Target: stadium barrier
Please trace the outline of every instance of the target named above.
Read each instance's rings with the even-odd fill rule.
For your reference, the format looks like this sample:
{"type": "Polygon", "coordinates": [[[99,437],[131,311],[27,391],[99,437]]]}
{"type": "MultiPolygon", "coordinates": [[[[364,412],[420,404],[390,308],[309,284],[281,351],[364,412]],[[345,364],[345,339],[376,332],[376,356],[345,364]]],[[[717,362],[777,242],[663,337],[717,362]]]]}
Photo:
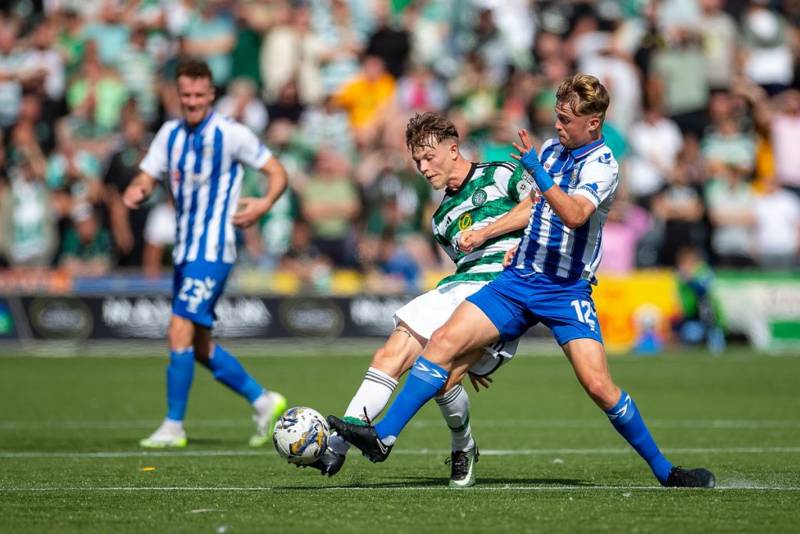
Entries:
{"type": "MultiPolygon", "coordinates": [[[[166,278],[154,281],[133,277],[117,276],[99,279],[66,279],[60,274],[52,279],[24,280],[22,284],[0,286],[0,340],[164,339],[171,309],[171,280],[166,278]]],[[[256,287],[233,280],[229,291],[218,303],[215,334],[222,338],[378,338],[386,336],[393,327],[392,314],[414,295],[387,296],[358,294],[359,284],[348,273],[345,295],[257,294],[265,287],[256,287]]],[[[714,288],[728,332],[746,335],[754,347],[764,350],[800,348],[800,277],[788,274],[726,272],[718,273],[714,288]]],[[[620,352],[638,348],[649,335],[663,342],[670,338],[671,323],[680,313],[674,274],[668,271],[643,271],[623,276],[604,275],[593,293],[604,338],[611,352],[620,352]]],[[[549,335],[543,327],[531,329],[530,336],[545,338],[549,335]]]]}

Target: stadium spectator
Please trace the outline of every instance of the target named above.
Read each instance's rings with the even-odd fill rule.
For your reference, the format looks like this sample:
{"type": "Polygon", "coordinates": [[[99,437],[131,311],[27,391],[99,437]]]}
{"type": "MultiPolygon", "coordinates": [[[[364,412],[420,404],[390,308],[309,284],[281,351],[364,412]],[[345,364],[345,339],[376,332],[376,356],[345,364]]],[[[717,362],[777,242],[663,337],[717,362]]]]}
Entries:
{"type": "Polygon", "coordinates": [[[97,277],[108,273],[112,265],[111,244],[111,239],[108,231],[102,227],[90,204],[86,203],[77,203],[71,208],[71,224],[65,233],[59,253],[59,266],[66,270],[70,275],[82,277],[97,277]]]}
{"type": "Polygon", "coordinates": [[[326,44],[312,27],[311,8],[306,4],[302,3],[290,8],[288,5],[277,5],[273,14],[273,24],[262,42],[259,59],[260,74],[264,84],[263,95],[269,102],[277,98],[281,88],[293,78],[297,80],[299,98],[304,104],[317,103],[322,99],[324,92],[321,69],[323,61],[323,55],[326,51],[326,44]]]}
{"type": "Polygon", "coordinates": [[[190,18],[182,33],[186,39],[187,52],[194,57],[207,61],[211,69],[215,84],[219,87],[225,87],[230,79],[232,71],[232,59],[230,55],[235,46],[236,30],[233,22],[226,12],[222,3],[214,1],[205,1],[196,3],[195,10],[191,13],[190,18]]]}
{"type": "Polygon", "coordinates": [[[427,110],[439,111],[445,109],[448,103],[448,94],[445,86],[426,65],[414,64],[407,75],[400,78],[397,84],[397,105],[403,112],[411,112],[427,110]]]}
{"type": "Polygon", "coordinates": [[[119,125],[121,109],[129,97],[129,92],[116,71],[109,67],[104,66],[99,59],[98,52],[101,48],[95,41],[88,41],[85,50],[85,54],[80,73],[71,83],[67,92],[67,101],[71,114],[80,119],[84,124],[92,129],[92,137],[98,137],[107,136],[117,129],[119,125]]]}
{"type": "Polygon", "coordinates": [[[723,90],[730,90],[737,72],[737,57],[739,53],[739,44],[740,34],[735,18],[723,10],[723,0],[700,0],[702,13],[698,21],[698,28],[701,33],[709,85],[712,91],[723,90]]]}
{"type": "Polygon", "coordinates": [[[376,56],[366,56],[363,60],[363,68],[360,74],[344,84],[334,97],[337,104],[348,112],[351,126],[358,144],[362,146],[368,146],[381,131],[392,105],[395,92],[395,80],[386,70],[382,59],[376,56]]]}
{"type": "Polygon", "coordinates": [[[317,155],[315,168],[304,187],[299,193],[301,213],[310,226],[314,246],[338,266],[352,266],[354,251],[354,232],[353,223],[361,212],[361,205],[356,188],[349,175],[349,164],[342,156],[328,149],[323,149],[317,155]]]}
{"type": "Polygon", "coordinates": [[[15,47],[17,30],[12,23],[0,24],[0,128],[6,129],[13,125],[17,119],[22,95],[22,66],[24,58],[20,50],[15,47]]]}
{"type": "Polygon", "coordinates": [[[218,100],[215,107],[217,111],[247,126],[255,133],[260,136],[266,128],[269,118],[267,109],[262,101],[257,98],[257,86],[252,80],[245,78],[240,78],[232,81],[226,94],[218,100]]]}
{"type": "Polygon", "coordinates": [[[375,9],[376,26],[366,42],[365,54],[381,57],[389,74],[396,79],[400,79],[405,74],[410,51],[410,36],[407,29],[394,23],[392,19],[391,6],[386,2],[376,2],[375,9]]]}
{"type": "Polygon", "coordinates": [[[171,254],[175,241],[175,231],[176,227],[174,206],[169,198],[165,201],[157,204],[150,209],[145,224],[143,238],[144,243],[142,255],[142,269],[145,276],[151,278],[156,278],[161,275],[164,267],[171,264],[171,254]]]}
{"type": "Polygon", "coordinates": [[[136,104],[142,119],[148,124],[154,121],[156,117],[158,101],[156,91],[155,77],[156,73],[156,60],[147,48],[147,36],[146,29],[138,25],[131,34],[129,44],[124,50],[119,53],[116,64],[121,79],[136,104]]]}
{"type": "Polygon", "coordinates": [[[754,209],[755,226],[754,231],[755,259],[760,267],[768,269],[791,269],[797,267],[800,256],[800,199],[788,191],[781,189],[775,180],[768,180],[764,193],[756,198],[754,209]]]}
{"type": "Polygon", "coordinates": [[[294,273],[305,288],[320,291],[329,291],[331,274],[333,265],[329,257],[323,253],[314,243],[310,226],[301,218],[293,225],[290,244],[280,263],[280,268],[284,271],[294,273]]]}
{"type": "Polygon", "coordinates": [[[749,266],[753,264],[752,249],[752,232],[754,221],[753,207],[755,198],[750,184],[744,181],[739,169],[723,164],[714,166],[714,177],[705,187],[705,199],[712,227],[711,246],[720,266],[735,267],[749,266]]]}
{"type": "MultiPolygon", "coordinates": [[[[9,8],[0,15],[0,123],[9,157],[8,173],[20,174],[20,146],[34,144],[44,162],[51,217],[60,219],[60,235],[70,227],[72,207],[89,201],[100,224],[114,236],[114,259],[122,265],[157,273],[171,237],[157,234],[151,260],[140,239],[131,251],[112,198],[129,178],[126,169],[138,143],[128,136],[152,135],[154,126],[181,113],[174,86],[175,66],[192,56],[209,57],[217,78],[217,107],[266,136],[289,170],[298,205],[270,216],[241,240],[255,268],[274,269],[289,244],[292,224],[320,152],[334,151],[356,169],[345,182],[357,216],[348,219],[348,265],[353,263],[355,242],[392,234],[396,249],[410,254],[422,269],[441,267],[418,224],[439,200],[416,194],[408,161],[396,161],[405,148],[400,129],[385,126],[404,122],[408,113],[429,110],[445,112],[458,124],[465,153],[488,160],[506,156],[507,124],[530,129],[540,138],[552,137],[554,88],[577,68],[596,73],[611,87],[612,102],[602,134],[621,166],[628,193],[654,224],[639,237],[635,262],[641,266],[673,265],[676,247],[699,243],[716,267],[718,253],[726,266],[763,260],[762,235],[784,235],[752,210],[782,196],[769,181],[800,196],[800,152],[793,146],[800,135],[800,57],[792,42],[800,16],[793,2],[707,0],[615,3],[495,1],[467,2],[452,10],[443,2],[316,0],[232,3],[227,1],[129,2],[94,0],[90,2],[28,2],[31,13],[9,8]],[[698,221],[696,194],[702,188],[708,208],[698,221]],[[694,213],[692,221],[673,217],[677,211],[694,213]],[[378,73],[378,84],[367,83],[367,72],[378,73]]],[[[613,236],[613,218],[620,217],[620,231],[634,208],[612,214],[608,237],[613,236]]],[[[308,221],[315,233],[321,221],[308,221]]],[[[135,226],[145,226],[146,212],[135,226]]],[[[778,218],[779,208],[766,212],[778,218]]]]}
{"type": "Polygon", "coordinates": [[[603,261],[600,268],[602,272],[623,275],[632,272],[637,265],[637,256],[640,241],[651,228],[651,219],[646,210],[640,206],[629,201],[624,189],[618,195],[609,213],[604,228],[604,236],[601,244],[603,256],[603,261]]]}
{"type": "Polygon", "coordinates": [[[702,196],[702,189],[700,185],[692,183],[690,171],[682,162],[679,155],[677,164],[668,172],[668,181],[654,196],[651,204],[653,215],[657,220],[663,232],[658,263],[662,265],[675,266],[677,253],[681,248],[702,246],[706,241],[704,221],[705,213],[702,196]]]}
{"type": "Polygon", "coordinates": [[[642,119],[633,124],[629,132],[631,152],[625,167],[625,183],[632,198],[641,205],[648,206],[652,196],[663,188],[671,171],[674,167],[683,143],[681,132],[675,122],[664,116],[662,107],[655,97],[651,97],[646,103],[642,119]]]}
{"type": "Polygon", "coordinates": [[[0,188],[0,227],[3,233],[0,242],[0,249],[7,263],[13,268],[45,268],[49,266],[58,247],[58,238],[50,191],[45,183],[44,176],[45,164],[40,155],[26,150],[19,150],[9,156],[8,185],[0,188]]]}
{"type": "Polygon", "coordinates": [[[709,83],[704,54],[698,34],[686,28],[678,27],[664,37],[669,45],[655,52],[652,59],[648,93],[663,97],[665,112],[680,128],[682,132],[701,136],[705,125],[709,94],[709,83]]]}
{"type": "Polygon", "coordinates": [[[117,253],[118,266],[129,267],[142,266],[143,260],[145,224],[152,208],[157,202],[153,200],[147,202],[139,210],[129,210],[122,204],[121,195],[138,173],[140,160],[144,157],[149,141],[145,123],[141,119],[133,118],[123,123],[121,143],[112,154],[104,176],[104,196],[109,217],[109,223],[117,253]]]}
{"type": "Polygon", "coordinates": [[[691,247],[684,247],[678,251],[676,256],[677,268],[677,282],[678,296],[681,308],[681,315],[673,320],[673,326],[678,335],[681,342],[689,344],[697,344],[705,341],[711,353],[718,354],[724,350],[725,342],[724,326],[719,305],[713,294],[714,273],[708,265],[702,258],[698,250],[691,247]]]}
{"type": "Polygon", "coordinates": [[[267,106],[268,115],[270,121],[282,120],[286,120],[294,124],[298,123],[306,107],[301,101],[296,81],[292,79],[284,84],[280,89],[277,98],[267,106]]]}
{"type": "Polygon", "coordinates": [[[744,57],[743,71],[746,77],[761,86],[772,96],[788,88],[794,76],[794,69],[791,46],[791,31],[786,19],[768,7],[768,0],[751,0],[750,5],[743,19],[744,57]]]}

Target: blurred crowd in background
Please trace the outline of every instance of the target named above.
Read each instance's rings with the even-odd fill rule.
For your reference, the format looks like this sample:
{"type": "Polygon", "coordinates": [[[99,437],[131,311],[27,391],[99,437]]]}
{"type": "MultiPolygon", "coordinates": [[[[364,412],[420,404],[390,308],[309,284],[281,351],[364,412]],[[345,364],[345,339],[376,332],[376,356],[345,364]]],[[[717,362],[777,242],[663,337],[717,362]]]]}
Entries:
{"type": "MultiPolygon", "coordinates": [[[[424,271],[452,269],[430,237],[430,217],[441,198],[414,169],[403,140],[407,117],[425,110],[443,111],[458,125],[465,154],[475,161],[507,160],[518,129],[525,128],[542,141],[553,134],[555,89],[563,78],[576,71],[598,75],[612,95],[603,134],[622,166],[622,185],[605,229],[603,271],[623,274],[639,267],[676,266],[684,256],[722,267],[797,268],[800,243],[800,0],[607,0],[591,1],[473,0],[183,0],[179,1],[31,0],[4,2],[0,29],[0,269],[62,269],[76,276],[99,276],[125,269],[157,276],[169,269],[175,222],[167,191],[159,190],[140,211],[128,212],[119,200],[155,132],[165,120],[181,116],[173,81],[176,65],[186,57],[208,61],[217,87],[216,109],[250,126],[290,172],[290,188],[259,225],[241,233],[239,263],[267,271],[289,271],[314,286],[335,269],[352,269],[363,274],[367,290],[416,291],[424,271]]],[[[266,181],[254,171],[246,176],[243,194],[260,194],[266,181]]]]}

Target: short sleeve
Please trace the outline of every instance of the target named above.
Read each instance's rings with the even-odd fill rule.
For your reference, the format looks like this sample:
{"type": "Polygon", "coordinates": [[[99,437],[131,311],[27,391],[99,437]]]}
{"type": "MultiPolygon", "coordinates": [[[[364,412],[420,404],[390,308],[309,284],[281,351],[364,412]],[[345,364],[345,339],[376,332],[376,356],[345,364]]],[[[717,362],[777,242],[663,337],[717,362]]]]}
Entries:
{"type": "Polygon", "coordinates": [[[583,196],[590,200],[596,208],[615,191],[618,183],[619,171],[618,164],[611,154],[610,150],[607,150],[597,158],[587,162],[581,169],[577,186],[573,194],[583,196]]]}
{"type": "Polygon", "coordinates": [[[262,168],[272,156],[271,151],[264,145],[260,141],[256,135],[248,128],[240,124],[236,123],[232,129],[234,140],[234,159],[244,164],[256,169],[262,168]]]}
{"type": "Polygon", "coordinates": [[[168,170],[167,168],[168,156],[167,152],[168,148],[168,141],[170,134],[175,128],[179,127],[175,121],[166,123],[160,128],[150,146],[147,153],[139,165],[140,170],[158,180],[162,180],[168,170]]]}
{"type": "Polygon", "coordinates": [[[534,189],[534,181],[531,175],[525,171],[521,165],[518,165],[508,180],[508,196],[517,203],[529,196],[534,189]]]}

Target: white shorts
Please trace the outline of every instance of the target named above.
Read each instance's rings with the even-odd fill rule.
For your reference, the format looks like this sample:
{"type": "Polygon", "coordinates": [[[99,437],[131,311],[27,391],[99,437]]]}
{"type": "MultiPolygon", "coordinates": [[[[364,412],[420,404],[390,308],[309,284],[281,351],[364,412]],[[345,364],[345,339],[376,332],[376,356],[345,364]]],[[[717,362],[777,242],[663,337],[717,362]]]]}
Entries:
{"type": "MultiPolygon", "coordinates": [[[[464,282],[457,282],[445,285],[422,294],[398,310],[394,315],[395,326],[401,321],[406,324],[417,334],[428,340],[436,329],[440,327],[447,321],[458,306],[468,297],[483,287],[486,283],[464,282]]],[[[484,376],[491,374],[504,363],[511,359],[516,352],[519,342],[518,338],[511,341],[505,341],[499,340],[491,345],[484,347],[484,354],[481,359],[471,366],[469,371],[475,375],[484,376]]]]}

